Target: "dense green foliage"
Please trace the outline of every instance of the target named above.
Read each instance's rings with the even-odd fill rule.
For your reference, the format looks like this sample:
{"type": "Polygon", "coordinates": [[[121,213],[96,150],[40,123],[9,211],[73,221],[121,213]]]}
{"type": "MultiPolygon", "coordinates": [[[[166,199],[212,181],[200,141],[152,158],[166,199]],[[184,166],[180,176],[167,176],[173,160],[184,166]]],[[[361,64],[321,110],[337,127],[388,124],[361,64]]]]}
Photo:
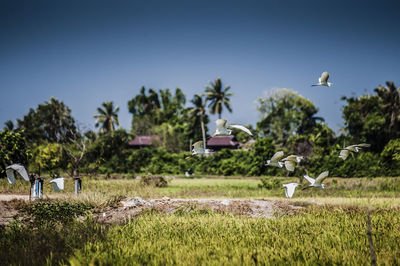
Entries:
{"type": "Polygon", "coordinates": [[[285,89],[280,89],[264,98],[258,98],[258,104],[257,108],[262,116],[261,121],[257,123],[257,128],[263,136],[269,136],[273,137],[276,143],[285,145],[289,138],[295,134],[301,135],[310,133],[316,125],[317,121],[323,121],[323,118],[317,117],[314,115],[319,111],[312,102],[291,90],[285,89]]]}
{"type": "Polygon", "coordinates": [[[360,142],[366,142],[372,144],[371,148],[373,151],[380,152],[384,149],[385,145],[392,139],[400,138],[400,102],[399,89],[395,87],[394,82],[387,82],[387,87],[381,86],[375,89],[375,95],[364,95],[358,98],[352,97],[348,98],[343,96],[343,98],[347,103],[343,110],[343,117],[346,122],[346,127],[353,141],[360,142]]]}
{"type": "Polygon", "coordinates": [[[26,165],[31,154],[30,153],[26,146],[25,138],[25,134],[23,132],[11,131],[7,130],[0,131],[0,176],[4,176],[6,167],[11,164],[16,163],[20,163],[26,165]]]}

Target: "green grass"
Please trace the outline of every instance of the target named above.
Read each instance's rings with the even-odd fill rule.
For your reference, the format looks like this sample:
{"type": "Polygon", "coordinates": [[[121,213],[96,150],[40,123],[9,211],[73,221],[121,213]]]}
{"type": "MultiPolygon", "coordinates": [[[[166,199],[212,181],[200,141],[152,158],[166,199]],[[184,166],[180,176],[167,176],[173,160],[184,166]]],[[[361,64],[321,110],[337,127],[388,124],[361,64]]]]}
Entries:
{"type": "MultiPolygon", "coordinates": [[[[54,197],[75,201],[81,201],[100,206],[106,206],[122,196],[150,198],[160,198],[166,196],[172,198],[284,198],[284,188],[280,185],[272,189],[260,188],[261,182],[259,178],[245,178],[241,179],[235,178],[203,178],[191,179],[179,178],[171,180],[168,187],[162,188],[142,185],[139,180],[125,179],[83,178],[83,192],[78,198],[73,195],[74,184],[72,179],[66,179],[65,190],[59,193],[54,192],[48,180],[45,181],[44,193],[45,197],[55,198],[54,197]]],[[[383,207],[400,206],[400,177],[395,178],[328,178],[325,183],[327,189],[310,189],[303,191],[298,188],[292,200],[315,201],[326,203],[332,203],[367,206],[370,204],[383,207]]],[[[0,182],[0,193],[17,193],[28,194],[29,188],[29,183],[18,179],[15,185],[8,184],[7,180],[3,179],[0,182]]],[[[278,181],[281,184],[291,182],[298,182],[297,178],[267,177],[278,181]]]]}
{"type": "MultiPolygon", "coordinates": [[[[135,265],[140,264],[161,265],[243,265],[266,264],[300,264],[304,265],[327,264],[363,265],[370,264],[370,251],[367,235],[366,214],[368,208],[332,206],[309,206],[291,215],[273,219],[252,218],[224,213],[216,213],[208,209],[184,208],[172,214],[159,213],[151,210],[122,225],[103,226],[95,223],[89,214],[83,219],[78,220],[74,219],[88,209],[85,205],[55,202],[41,202],[27,205],[23,207],[31,216],[25,220],[17,220],[8,227],[0,230],[0,253],[2,264],[25,265],[61,264],[80,265],[135,265]]],[[[400,235],[400,220],[399,209],[387,209],[379,208],[371,211],[371,228],[373,242],[378,264],[385,265],[398,265],[400,261],[400,246],[398,242],[400,235]]]]}
{"type": "MultiPolygon", "coordinates": [[[[234,216],[227,214],[216,214],[210,211],[199,210],[191,213],[163,214],[151,212],[131,221],[124,225],[111,227],[103,241],[87,242],[85,246],[75,251],[69,261],[74,265],[87,265],[93,263],[97,265],[126,265],[145,264],[158,265],[162,264],[199,265],[246,265],[259,263],[264,264],[333,264],[364,265],[370,263],[370,254],[367,234],[365,209],[310,208],[303,213],[294,216],[277,219],[260,219],[234,216]]],[[[381,210],[372,214],[372,230],[377,259],[380,264],[394,265],[400,263],[400,248],[398,241],[400,234],[400,214],[394,210],[381,210]]]]}
{"type": "MultiPolygon", "coordinates": [[[[189,212],[181,210],[173,214],[167,214],[150,211],[133,218],[127,224],[106,226],[98,224],[92,219],[90,207],[103,208],[114,205],[121,196],[140,196],[144,198],[159,198],[165,196],[177,198],[266,198],[284,199],[284,191],[280,186],[269,190],[259,187],[260,180],[256,178],[229,178],[173,179],[165,189],[141,185],[139,180],[125,179],[83,178],[83,193],[76,198],[73,193],[73,181],[67,178],[66,191],[54,193],[47,180],[44,187],[45,196],[55,200],[36,203],[21,203],[29,216],[26,220],[17,219],[7,227],[0,229],[0,255],[3,264],[41,265],[45,264],[100,265],[162,264],[198,265],[203,264],[211,265],[232,264],[236,265],[267,264],[340,264],[357,265],[370,263],[370,254],[366,224],[366,207],[371,208],[372,233],[378,264],[395,265],[400,263],[400,187],[400,178],[357,178],[347,179],[329,178],[325,190],[312,189],[296,192],[294,198],[287,200],[305,207],[291,215],[282,216],[277,213],[276,219],[266,219],[235,216],[229,213],[216,213],[206,209],[193,209],[189,212]]],[[[0,193],[27,193],[29,184],[20,180],[11,187],[4,178],[0,183],[0,193]]],[[[282,183],[298,181],[294,178],[273,178],[282,183]]]]}

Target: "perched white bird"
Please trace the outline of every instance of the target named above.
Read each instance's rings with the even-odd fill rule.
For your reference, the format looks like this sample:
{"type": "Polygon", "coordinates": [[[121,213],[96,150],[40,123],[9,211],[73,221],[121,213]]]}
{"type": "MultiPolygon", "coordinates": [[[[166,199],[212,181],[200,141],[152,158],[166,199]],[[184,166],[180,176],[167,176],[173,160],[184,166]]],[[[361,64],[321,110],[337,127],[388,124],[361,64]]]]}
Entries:
{"type": "Polygon", "coordinates": [[[52,183],[53,189],[57,192],[61,191],[59,190],[64,190],[64,184],[65,178],[63,177],[58,177],[60,178],[56,178],[50,181],[51,185],[52,183]]]}
{"type": "Polygon", "coordinates": [[[304,178],[311,184],[307,187],[303,188],[303,190],[312,187],[319,187],[323,189],[324,189],[325,185],[321,183],[328,177],[329,173],[329,171],[324,171],[326,172],[322,172],[316,179],[309,177],[311,176],[305,175],[304,174],[304,178]]]}
{"type": "Polygon", "coordinates": [[[292,198],[293,195],[297,186],[301,185],[297,183],[289,183],[287,184],[283,184],[283,187],[285,187],[285,194],[287,198],[292,198]]]}
{"type": "Polygon", "coordinates": [[[328,81],[329,77],[329,73],[325,71],[325,72],[322,73],[320,79],[319,77],[319,82],[316,84],[311,85],[313,86],[325,86],[329,87],[333,85],[333,83],[329,82],[328,81]]]}
{"type": "Polygon", "coordinates": [[[235,128],[243,131],[252,136],[253,135],[250,130],[245,127],[241,125],[226,125],[227,121],[228,120],[222,119],[217,119],[216,122],[216,130],[212,135],[212,136],[221,135],[231,135],[231,130],[227,128],[235,128]]]}
{"type": "Polygon", "coordinates": [[[281,160],[284,162],[285,168],[289,171],[294,171],[296,164],[296,163],[300,163],[301,161],[304,157],[302,156],[295,155],[291,155],[281,160]]]}
{"type": "Polygon", "coordinates": [[[29,177],[27,172],[24,166],[20,164],[12,164],[14,165],[7,166],[6,169],[6,173],[8,181],[11,184],[15,184],[15,177],[14,172],[17,172],[24,180],[29,181],[29,177]]]}
{"type": "Polygon", "coordinates": [[[274,166],[282,168],[284,164],[285,163],[278,161],[284,156],[284,152],[283,151],[279,151],[275,153],[270,160],[267,160],[266,165],[274,166]]]}
{"type": "Polygon", "coordinates": [[[371,146],[371,145],[366,143],[363,143],[359,144],[348,146],[342,149],[341,150],[339,156],[341,158],[344,160],[346,160],[351,152],[359,152],[362,148],[366,148],[371,146]]]}

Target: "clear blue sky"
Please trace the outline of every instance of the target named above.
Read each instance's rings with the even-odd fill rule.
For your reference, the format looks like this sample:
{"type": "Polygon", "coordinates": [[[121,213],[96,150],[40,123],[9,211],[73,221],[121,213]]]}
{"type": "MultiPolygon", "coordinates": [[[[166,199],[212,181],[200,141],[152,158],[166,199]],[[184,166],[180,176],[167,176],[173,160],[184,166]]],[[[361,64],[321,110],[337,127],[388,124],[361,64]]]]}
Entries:
{"type": "Polygon", "coordinates": [[[124,128],[130,129],[131,117],[127,108],[127,102],[138,93],[142,86],[149,88],[181,88],[190,100],[195,93],[202,93],[206,84],[218,77],[231,86],[233,114],[224,112],[223,116],[233,123],[254,124],[260,119],[254,105],[256,98],[273,88],[291,88],[314,102],[329,126],[337,130],[342,123],[341,112],[343,104],[339,97],[365,94],[386,81],[393,80],[400,87],[400,5],[398,1],[169,1],[26,1],[0,0],[0,90],[1,94],[0,117],[0,128],[5,121],[20,118],[31,108],[53,97],[63,101],[70,107],[76,120],[85,127],[94,128],[94,114],[103,101],[111,101],[120,106],[120,122],[124,128]],[[334,87],[310,87],[324,70],[329,71],[334,87]]]}

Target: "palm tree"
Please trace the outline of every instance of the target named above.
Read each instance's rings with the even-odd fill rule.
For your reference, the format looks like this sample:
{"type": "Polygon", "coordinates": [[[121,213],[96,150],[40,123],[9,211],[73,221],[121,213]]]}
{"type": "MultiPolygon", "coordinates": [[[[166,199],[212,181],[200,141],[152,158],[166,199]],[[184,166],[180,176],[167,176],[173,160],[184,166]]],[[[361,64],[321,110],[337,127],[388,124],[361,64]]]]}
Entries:
{"type": "Polygon", "coordinates": [[[13,121],[9,120],[5,122],[5,125],[4,130],[13,131],[15,126],[14,125],[13,121]]]}
{"type": "Polygon", "coordinates": [[[209,105],[207,106],[211,108],[210,113],[213,114],[217,113],[219,117],[220,118],[221,118],[221,114],[224,106],[230,111],[228,112],[232,112],[232,110],[230,106],[230,98],[228,98],[234,95],[231,93],[227,93],[230,88],[230,86],[229,85],[222,89],[222,83],[220,78],[217,78],[215,82],[210,82],[210,86],[206,86],[205,97],[206,95],[206,102],[210,101],[209,105]]]}
{"type": "Polygon", "coordinates": [[[387,87],[381,86],[380,86],[374,90],[377,94],[382,100],[382,106],[384,110],[390,114],[390,121],[388,127],[388,132],[389,138],[392,138],[393,132],[394,134],[397,130],[393,127],[398,124],[400,120],[400,100],[399,89],[395,86],[393,82],[386,82],[387,87]]]}
{"type": "Polygon", "coordinates": [[[114,107],[112,102],[103,102],[102,105],[105,108],[97,108],[97,110],[98,114],[94,115],[94,118],[97,118],[95,126],[96,127],[100,126],[100,132],[104,133],[107,132],[113,132],[115,129],[114,123],[115,124],[119,127],[118,114],[119,108],[118,106],[114,107]]]}
{"type": "Polygon", "coordinates": [[[194,105],[194,107],[190,108],[189,113],[191,119],[199,119],[200,121],[202,133],[204,150],[205,148],[206,150],[206,138],[204,122],[205,110],[205,104],[203,104],[203,99],[201,95],[197,94],[195,94],[193,99],[191,101],[194,105]]]}

